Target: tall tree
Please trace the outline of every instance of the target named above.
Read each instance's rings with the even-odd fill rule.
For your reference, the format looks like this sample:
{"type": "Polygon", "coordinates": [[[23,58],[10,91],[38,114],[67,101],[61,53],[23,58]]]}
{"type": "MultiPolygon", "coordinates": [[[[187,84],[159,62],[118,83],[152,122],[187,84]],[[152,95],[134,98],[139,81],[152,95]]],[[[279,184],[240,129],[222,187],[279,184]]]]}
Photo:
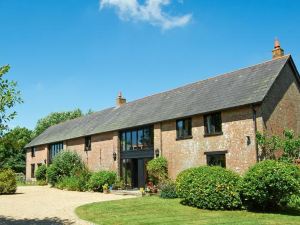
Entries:
{"type": "Polygon", "coordinates": [[[3,77],[9,71],[10,67],[9,65],[5,65],[7,66],[0,67],[0,136],[2,136],[4,132],[8,129],[7,123],[13,119],[14,119],[16,115],[16,111],[13,110],[13,107],[18,103],[22,103],[20,92],[16,89],[17,85],[16,81],[11,81],[3,77]]]}
{"type": "Polygon", "coordinates": [[[26,128],[16,127],[3,135],[0,139],[0,169],[3,168],[10,168],[14,170],[16,172],[21,172],[25,173],[25,165],[26,153],[24,148],[26,144],[30,142],[32,138],[32,131],[31,131],[26,128]]]}
{"type": "Polygon", "coordinates": [[[56,112],[52,113],[47,116],[43,118],[38,120],[37,124],[34,131],[34,135],[37,136],[51,126],[54,125],[58,124],[62,122],[80,117],[84,115],[82,111],[80,109],[76,109],[72,111],[62,112],[56,112]]]}

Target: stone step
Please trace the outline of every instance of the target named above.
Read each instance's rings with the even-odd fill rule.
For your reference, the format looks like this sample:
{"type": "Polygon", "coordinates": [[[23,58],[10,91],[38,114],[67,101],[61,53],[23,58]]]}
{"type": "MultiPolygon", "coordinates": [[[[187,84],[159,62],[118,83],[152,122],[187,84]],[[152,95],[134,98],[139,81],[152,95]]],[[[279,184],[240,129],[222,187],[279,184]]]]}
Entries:
{"type": "Polygon", "coordinates": [[[142,196],[142,193],[138,190],[112,190],[111,192],[112,194],[121,195],[127,195],[138,196],[142,196]]]}

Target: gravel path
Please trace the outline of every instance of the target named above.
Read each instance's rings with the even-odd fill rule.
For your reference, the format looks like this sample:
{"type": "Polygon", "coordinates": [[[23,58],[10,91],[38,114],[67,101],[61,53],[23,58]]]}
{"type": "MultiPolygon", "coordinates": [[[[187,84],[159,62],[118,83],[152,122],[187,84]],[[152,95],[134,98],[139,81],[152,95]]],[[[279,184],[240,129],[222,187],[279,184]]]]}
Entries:
{"type": "Polygon", "coordinates": [[[8,224],[9,225],[28,225],[26,224],[35,225],[56,225],[67,224],[86,225],[90,223],[78,219],[74,212],[75,208],[88,203],[132,198],[134,196],[123,196],[111,194],[94,193],[86,192],[73,192],[60,190],[46,186],[24,186],[18,187],[17,194],[13,195],[0,195],[0,225],[8,224]]]}

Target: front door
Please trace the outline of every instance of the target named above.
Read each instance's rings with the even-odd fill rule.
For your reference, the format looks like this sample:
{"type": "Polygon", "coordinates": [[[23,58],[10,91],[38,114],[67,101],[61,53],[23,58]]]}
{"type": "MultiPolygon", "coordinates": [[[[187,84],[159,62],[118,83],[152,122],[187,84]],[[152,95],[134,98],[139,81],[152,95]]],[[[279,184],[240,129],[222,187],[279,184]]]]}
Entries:
{"type": "Polygon", "coordinates": [[[147,177],[146,165],[149,160],[151,160],[151,158],[135,158],[131,159],[123,159],[122,162],[121,172],[122,176],[127,188],[138,188],[145,187],[145,185],[147,181],[148,175],[147,177]]]}

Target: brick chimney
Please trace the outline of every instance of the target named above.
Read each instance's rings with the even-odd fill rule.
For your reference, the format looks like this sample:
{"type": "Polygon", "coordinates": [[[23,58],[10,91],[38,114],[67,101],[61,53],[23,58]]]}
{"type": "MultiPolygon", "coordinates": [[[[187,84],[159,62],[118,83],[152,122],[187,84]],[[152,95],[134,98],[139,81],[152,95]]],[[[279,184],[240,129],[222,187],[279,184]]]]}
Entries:
{"type": "Polygon", "coordinates": [[[280,43],[278,39],[276,37],[275,41],[274,48],[272,51],[272,58],[274,59],[279,58],[283,56],[284,56],[284,50],[280,47],[280,43]]]}
{"type": "Polygon", "coordinates": [[[122,92],[119,92],[119,94],[116,100],[116,106],[119,107],[125,104],[126,104],[126,100],[124,97],[123,99],[122,92]]]}

